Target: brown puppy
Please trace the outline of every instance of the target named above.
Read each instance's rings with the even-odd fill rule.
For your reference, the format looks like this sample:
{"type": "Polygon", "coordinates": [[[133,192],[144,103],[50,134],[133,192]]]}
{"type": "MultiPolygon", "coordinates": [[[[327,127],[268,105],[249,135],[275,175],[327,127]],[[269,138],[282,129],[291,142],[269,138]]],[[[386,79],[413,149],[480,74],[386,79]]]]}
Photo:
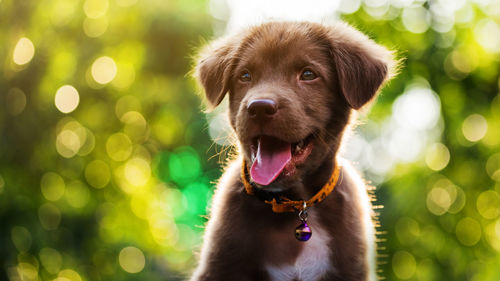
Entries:
{"type": "Polygon", "coordinates": [[[229,164],[217,187],[200,257],[200,263],[190,280],[357,280],[375,280],[374,230],[370,200],[362,180],[345,161],[336,158],[344,130],[349,123],[352,111],[360,108],[374,98],[380,86],[389,78],[394,62],[391,53],[348,25],[341,23],[331,26],[305,22],[272,22],[248,29],[238,34],[215,41],[204,50],[196,68],[196,76],[205,90],[208,101],[212,107],[217,106],[228,92],[230,123],[239,140],[240,157],[229,164]],[[328,196],[307,204],[308,224],[312,230],[312,237],[306,242],[298,241],[293,232],[300,223],[298,213],[302,208],[295,206],[296,212],[274,212],[269,202],[274,199],[278,202],[289,199],[299,202],[307,201],[323,189],[336,167],[340,167],[340,176],[333,191],[328,196]],[[242,177],[251,183],[250,191],[245,189],[242,177]],[[243,164],[244,175],[239,174],[243,164]]]}

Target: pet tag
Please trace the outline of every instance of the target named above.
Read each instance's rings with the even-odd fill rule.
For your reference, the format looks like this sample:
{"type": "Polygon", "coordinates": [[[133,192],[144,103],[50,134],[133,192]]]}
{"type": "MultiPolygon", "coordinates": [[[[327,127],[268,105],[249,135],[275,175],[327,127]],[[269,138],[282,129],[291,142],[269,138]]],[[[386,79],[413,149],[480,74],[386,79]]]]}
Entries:
{"type": "Polygon", "coordinates": [[[307,221],[307,212],[306,210],[307,206],[305,201],[304,203],[303,210],[300,211],[298,215],[300,220],[301,220],[301,224],[295,229],[295,236],[297,240],[303,242],[307,241],[311,238],[312,234],[312,232],[306,221],[307,221]]]}
{"type": "Polygon", "coordinates": [[[302,222],[295,230],[295,235],[296,239],[302,242],[308,241],[311,238],[312,234],[310,227],[308,226],[306,221],[302,221],[302,222]]]}

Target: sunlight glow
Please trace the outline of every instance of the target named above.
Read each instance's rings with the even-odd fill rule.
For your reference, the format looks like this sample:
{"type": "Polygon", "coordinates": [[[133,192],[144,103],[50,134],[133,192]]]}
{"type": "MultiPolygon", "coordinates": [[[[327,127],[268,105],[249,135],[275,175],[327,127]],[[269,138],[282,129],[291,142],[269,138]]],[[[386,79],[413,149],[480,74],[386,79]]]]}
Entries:
{"type": "Polygon", "coordinates": [[[488,242],[492,247],[494,249],[499,252],[500,252],[500,219],[499,219],[495,222],[493,222],[488,225],[485,230],[485,238],[486,236],[488,242]]]}
{"type": "Polygon", "coordinates": [[[364,126],[369,131],[379,131],[379,136],[373,139],[363,135],[363,130],[355,133],[345,144],[341,151],[341,155],[351,160],[363,169],[373,173],[371,178],[375,183],[383,181],[385,175],[398,163],[411,163],[425,156],[427,164],[434,169],[444,168],[448,164],[450,156],[441,147],[433,151],[431,147],[427,154],[423,153],[428,145],[436,141],[442,130],[440,123],[441,113],[441,105],[439,97],[429,86],[428,82],[424,78],[416,77],[405,90],[394,102],[392,106],[392,115],[379,123],[368,121],[364,126]]]}
{"type": "Polygon", "coordinates": [[[56,249],[50,248],[42,248],[39,253],[40,261],[44,268],[51,274],[57,274],[60,270],[62,266],[63,258],[62,260],[62,255],[56,249]]]}
{"type": "Polygon", "coordinates": [[[100,84],[106,84],[112,81],[115,77],[117,73],[117,67],[115,61],[111,58],[107,56],[103,56],[96,59],[92,66],[91,70],[92,76],[95,81],[100,84]]]}
{"type": "Polygon", "coordinates": [[[20,226],[14,226],[11,230],[11,240],[16,249],[21,253],[24,253],[31,249],[33,238],[29,230],[24,227],[20,226]]]}
{"type": "Polygon", "coordinates": [[[62,156],[66,158],[71,158],[77,154],[81,156],[87,155],[92,152],[95,146],[95,137],[92,132],[88,129],[84,127],[78,122],[71,118],[67,117],[62,119],[57,126],[56,151],[62,156]]]}
{"type": "Polygon", "coordinates": [[[38,280],[38,268],[33,265],[33,264],[26,262],[20,262],[17,267],[17,271],[18,275],[21,278],[18,280],[27,280],[31,281],[38,280]]]}
{"type": "Polygon", "coordinates": [[[107,138],[106,145],[106,150],[109,157],[115,161],[124,161],[128,159],[132,153],[132,143],[129,137],[125,134],[120,132],[121,133],[116,133],[107,138]]]}
{"type": "Polygon", "coordinates": [[[461,211],[465,205],[466,198],[465,194],[462,189],[454,184],[448,179],[443,177],[434,183],[432,189],[428,192],[427,197],[426,204],[429,211],[433,214],[437,216],[443,215],[447,213],[455,214],[461,211]]]}
{"type": "Polygon", "coordinates": [[[500,197],[499,193],[494,190],[488,190],[481,193],[478,197],[476,202],[476,206],[479,213],[482,216],[486,219],[496,219],[500,214],[500,197]]]}
{"type": "Polygon", "coordinates": [[[339,12],[343,13],[344,14],[350,14],[355,12],[360,8],[361,4],[361,0],[342,0],[339,6],[339,12]]]}
{"type": "Polygon", "coordinates": [[[83,9],[84,11],[88,18],[98,18],[105,15],[108,9],[109,5],[109,1],[107,0],[87,0],[84,2],[83,9]]]}
{"type": "Polygon", "coordinates": [[[67,24],[73,19],[75,18],[75,13],[80,6],[82,4],[78,1],[55,0],[52,5],[45,5],[45,10],[49,15],[51,23],[58,27],[63,27],[67,24]]]}
{"type": "Polygon", "coordinates": [[[213,141],[220,145],[231,145],[232,143],[230,137],[232,130],[229,124],[228,118],[226,113],[219,113],[207,118],[209,119],[209,134],[213,141]]]}
{"type": "Polygon", "coordinates": [[[18,65],[23,65],[29,63],[33,58],[35,53],[35,49],[34,45],[31,40],[25,37],[21,37],[23,38],[20,38],[16,45],[14,49],[13,58],[14,63],[18,65]]]}
{"type": "Polygon", "coordinates": [[[403,279],[409,279],[415,274],[416,268],[416,261],[414,257],[411,253],[404,251],[398,251],[393,255],[392,260],[392,267],[395,274],[398,278],[403,279]]]}
{"type": "Polygon", "coordinates": [[[147,183],[151,176],[151,169],[149,163],[141,158],[137,157],[131,159],[126,162],[124,170],[125,174],[125,178],[127,182],[134,186],[138,187],[139,186],[143,186],[147,183]]]}
{"type": "MultiPolygon", "coordinates": [[[[247,1],[241,0],[228,0],[226,5],[222,0],[212,0],[211,6],[212,10],[216,10],[227,5],[230,11],[226,30],[232,32],[241,28],[257,24],[267,20],[287,20],[298,21],[302,20],[327,22],[338,19],[336,13],[340,4],[340,0],[320,0],[314,1],[314,4],[305,1],[295,0],[272,0],[274,1],[262,0],[247,1]]],[[[214,16],[227,17],[228,13],[220,14],[215,13],[214,16]]],[[[352,7],[347,8],[352,10],[352,7]]]]}
{"type": "Polygon", "coordinates": [[[425,157],[425,160],[427,165],[431,170],[438,171],[444,169],[448,164],[450,160],[450,153],[448,149],[444,144],[440,143],[435,143],[428,147],[425,157]]]}
{"type": "Polygon", "coordinates": [[[64,85],[57,90],[55,97],[55,104],[58,110],[63,113],[69,113],[75,110],[77,107],[79,103],[79,96],[78,92],[73,86],[69,85],[64,85]]]}
{"type": "Polygon", "coordinates": [[[491,178],[492,179],[498,182],[500,182],[500,153],[496,153],[496,154],[491,155],[488,159],[486,163],[486,170],[488,174],[491,178]]]}
{"type": "Polygon", "coordinates": [[[464,137],[468,140],[472,142],[476,142],[482,139],[486,135],[488,128],[488,124],[485,118],[478,114],[472,114],[465,119],[462,125],[462,130],[464,137]]]}
{"type": "Polygon", "coordinates": [[[403,24],[405,28],[409,31],[413,33],[423,33],[427,31],[430,25],[431,17],[429,12],[423,7],[416,6],[418,7],[412,7],[404,8],[401,18],[403,24]]]}
{"type": "Polygon", "coordinates": [[[477,42],[487,51],[493,53],[500,53],[500,27],[494,20],[490,19],[484,19],[477,23],[474,29],[474,36],[477,42]]]}
{"type": "Polygon", "coordinates": [[[60,272],[59,272],[57,281],[82,281],[82,279],[80,275],[75,271],[71,269],[65,269],[60,272]]]}
{"type": "Polygon", "coordinates": [[[428,193],[427,200],[427,207],[431,213],[439,216],[445,214],[448,210],[453,202],[449,190],[442,187],[435,187],[428,193]]]}
{"type": "Polygon", "coordinates": [[[136,111],[130,111],[124,114],[123,114],[120,120],[124,125],[123,131],[133,140],[137,142],[142,142],[146,140],[149,136],[148,124],[146,120],[142,114],[136,111]]]}
{"type": "Polygon", "coordinates": [[[404,127],[408,126],[418,130],[432,129],[436,125],[440,115],[440,104],[439,97],[430,89],[422,87],[413,87],[397,98],[393,104],[393,113],[396,120],[400,125],[404,127]]]}
{"type": "Polygon", "coordinates": [[[65,190],[65,183],[62,177],[56,173],[52,172],[48,172],[43,175],[40,184],[42,193],[45,198],[50,201],[56,201],[61,198],[64,194],[65,190]]]}
{"type": "Polygon", "coordinates": [[[453,28],[455,20],[455,8],[460,7],[460,1],[454,1],[454,2],[447,0],[441,0],[437,1],[430,2],[430,9],[432,16],[432,27],[436,32],[444,33],[449,32],[453,28]],[[456,3],[459,3],[456,7],[454,4],[456,3]]]}
{"type": "Polygon", "coordinates": [[[80,138],[78,136],[74,131],[70,130],[63,130],[57,135],[56,142],[56,148],[59,154],[62,156],[66,158],[70,158],[77,154],[77,153],[81,146],[80,138]]]}
{"type": "Polygon", "coordinates": [[[126,247],[121,250],[119,254],[119,263],[123,270],[129,273],[137,273],[143,270],[145,265],[145,257],[142,251],[135,247],[129,246],[131,247],[126,247]]]}
{"type": "Polygon", "coordinates": [[[85,34],[89,37],[93,38],[98,37],[104,34],[106,31],[108,27],[108,19],[105,15],[101,17],[97,18],[86,18],[83,23],[83,29],[85,34]]]}

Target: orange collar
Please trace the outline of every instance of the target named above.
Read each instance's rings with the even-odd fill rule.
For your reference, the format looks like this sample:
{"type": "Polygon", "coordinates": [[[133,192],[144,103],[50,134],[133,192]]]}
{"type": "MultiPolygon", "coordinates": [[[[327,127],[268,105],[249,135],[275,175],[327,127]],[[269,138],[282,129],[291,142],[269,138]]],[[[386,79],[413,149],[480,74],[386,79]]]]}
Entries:
{"type": "MultiPolygon", "coordinates": [[[[265,200],[264,202],[268,204],[272,205],[273,212],[278,213],[288,212],[301,211],[318,203],[324,200],[334,189],[338,181],[340,173],[340,167],[336,164],[331,176],[325,185],[313,197],[306,201],[302,200],[298,201],[291,200],[285,197],[281,196],[278,201],[274,198],[271,200],[265,200]]],[[[254,188],[248,180],[247,171],[245,160],[243,160],[241,172],[241,179],[246,191],[250,195],[254,195],[254,188]]]]}

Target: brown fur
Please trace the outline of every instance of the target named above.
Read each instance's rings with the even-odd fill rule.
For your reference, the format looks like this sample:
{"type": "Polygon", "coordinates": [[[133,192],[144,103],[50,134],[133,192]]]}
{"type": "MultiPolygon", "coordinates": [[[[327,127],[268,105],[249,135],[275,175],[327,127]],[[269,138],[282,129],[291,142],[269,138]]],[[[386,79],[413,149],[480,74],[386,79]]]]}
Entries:
{"type": "MultiPolygon", "coordinates": [[[[229,120],[238,137],[241,156],[229,165],[217,188],[201,254],[200,264],[191,280],[271,280],[267,266],[280,267],[293,264],[309,242],[296,242],[293,232],[298,223],[297,213],[273,213],[269,205],[245,193],[239,174],[239,170],[243,157],[250,168],[252,142],[257,136],[268,135],[293,143],[313,135],[313,150],[304,163],[296,165],[291,176],[279,177],[266,188],[282,190],[288,198],[297,200],[310,198],[324,185],[333,170],[333,162],[353,109],[359,109],[373,99],[379,88],[391,75],[390,71],[394,65],[391,53],[348,25],[340,23],[331,27],[313,23],[273,22],[248,29],[238,34],[215,41],[204,50],[196,68],[196,76],[204,88],[209,105],[215,108],[229,92],[229,120]],[[248,104],[255,99],[270,99],[276,102],[278,110],[272,118],[264,122],[250,118],[247,109],[248,104]],[[313,81],[302,81],[298,77],[307,67],[320,77],[313,81]],[[252,76],[251,82],[239,82],[239,75],[248,70],[252,76]]],[[[314,215],[313,236],[315,227],[320,227],[328,233],[329,260],[332,268],[317,280],[369,280],[369,270],[367,260],[367,242],[364,233],[366,226],[363,221],[369,203],[366,196],[366,191],[360,178],[348,168],[348,164],[342,164],[341,180],[331,195],[309,210],[314,215]]],[[[298,275],[288,280],[300,280],[298,275]]]]}

